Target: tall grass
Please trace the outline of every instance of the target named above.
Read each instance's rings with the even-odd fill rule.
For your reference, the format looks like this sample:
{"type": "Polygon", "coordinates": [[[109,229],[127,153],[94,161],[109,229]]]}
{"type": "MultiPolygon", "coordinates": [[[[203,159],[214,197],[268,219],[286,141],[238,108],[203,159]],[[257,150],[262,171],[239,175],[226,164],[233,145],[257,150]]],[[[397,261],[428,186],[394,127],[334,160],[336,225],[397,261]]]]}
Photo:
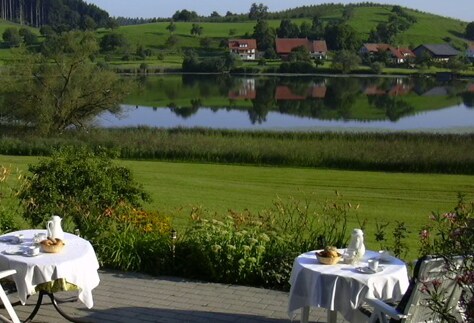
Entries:
{"type": "Polygon", "coordinates": [[[4,135],[0,143],[0,154],[11,155],[49,155],[52,149],[64,145],[88,145],[92,147],[106,147],[118,151],[121,158],[134,159],[203,162],[234,164],[250,164],[280,166],[310,167],[359,170],[460,174],[474,174],[474,134],[379,133],[315,133],[242,131],[199,129],[163,129],[139,127],[124,129],[96,129],[89,132],[70,132],[54,137],[43,138],[25,135],[18,137],[4,135]]]}

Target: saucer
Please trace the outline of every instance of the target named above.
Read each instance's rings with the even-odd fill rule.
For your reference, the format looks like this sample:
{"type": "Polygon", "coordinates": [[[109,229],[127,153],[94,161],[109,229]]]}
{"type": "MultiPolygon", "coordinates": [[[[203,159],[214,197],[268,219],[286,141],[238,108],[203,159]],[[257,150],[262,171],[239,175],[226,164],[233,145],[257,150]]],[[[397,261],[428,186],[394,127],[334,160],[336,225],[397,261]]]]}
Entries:
{"type": "Polygon", "coordinates": [[[30,254],[26,252],[21,253],[24,255],[22,256],[31,257],[36,257],[41,255],[41,253],[34,254],[30,254]]]}
{"type": "Polygon", "coordinates": [[[10,255],[16,255],[21,254],[24,252],[18,247],[11,247],[13,248],[9,248],[3,251],[5,254],[10,255]]]}
{"type": "Polygon", "coordinates": [[[368,267],[357,267],[356,270],[357,272],[365,274],[371,274],[378,273],[382,271],[383,271],[384,267],[383,266],[379,266],[376,271],[373,270],[368,267]]]}

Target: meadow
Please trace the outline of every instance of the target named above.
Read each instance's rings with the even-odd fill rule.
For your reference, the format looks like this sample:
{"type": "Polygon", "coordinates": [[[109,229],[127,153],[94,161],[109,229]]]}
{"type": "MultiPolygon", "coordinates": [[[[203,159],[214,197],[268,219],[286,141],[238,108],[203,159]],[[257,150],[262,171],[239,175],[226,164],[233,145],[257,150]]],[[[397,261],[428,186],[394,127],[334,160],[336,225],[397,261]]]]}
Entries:
{"type": "MultiPolygon", "coordinates": [[[[229,211],[258,213],[270,208],[280,199],[284,201],[292,199],[311,202],[316,207],[332,201],[341,200],[352,205],[353,209],[349,218],[348,228],[359,227],[365,222],[367,246],[371,249],[380,249],[375,240],[376,223],[390,223],[387,230],[388,240],[392,239],[391,232],[398,221],[405,223],[409,231],[408,243],[409,247],[408,259],[415,259],[418,251],[418,232],[427,223],[431,212],[445,212],[450,210],[456,205],[458,193],[466,193],[468,200],[474,200],[474,181],[472,176],[462,175],[393,173],[282,167],[274,167],[147,161],[118,160],[117,163],[132,170],[136,180],[150,193],[153,201],[144,207],[171,216],[175,227],[179,232],[185,227],[194,208],[201,208],[218,219],[223,219],[229,211]]],[[[39,157],[24,157],[0,155],[0,165],[10,166],[26,172],[28,164],[35,164],[39,157]]]]}

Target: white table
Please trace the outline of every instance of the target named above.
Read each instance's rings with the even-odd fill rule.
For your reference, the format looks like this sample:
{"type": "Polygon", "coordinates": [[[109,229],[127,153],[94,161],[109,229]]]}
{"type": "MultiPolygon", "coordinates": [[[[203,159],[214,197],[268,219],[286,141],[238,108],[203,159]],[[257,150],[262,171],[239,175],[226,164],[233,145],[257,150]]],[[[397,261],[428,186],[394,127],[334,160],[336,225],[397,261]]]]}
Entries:
{"type": "Polygon", "coordinates": [[[358,271],[357,267],[367,266],[367,259],[378,256],[378,252],[367,251],[362,260],[356,265],[338,263],[334,265],[319,264],[314,251],[310,251],[297,257],[294,262],[290,280],[291,287],[289,297],[288,314],[292,319],[296,310],[302,309],[301,322],[308,322],[309,310],[310,306],[326,308],[328,312],[328,322],[335,322],[337,318],[337,312],[341,313],[345,319],[351,322],[357,322],[360,318],[357,310],[366,296],[371,296],[386,300],[399,301],[409,285],[407,269],[405,263],[392,256],[389,262],[383,262],[379,265],[384,267],[382,271],[374,274],[365,274],[358,271]]]}
{"type": "Polygon", "coordinates": [[[73,234],[65,233],[64,239],[65,243],[64,249],[58,253],[40,253],[40,255],[32,257],[19,254],[17,255],[11,255],[4,252],[16,246],[8,242],[8,238],[17,234],[22,234],[24,238],[20,248],[33,244],[33,238],[35,233],[41,232],[46,233],[46,230],[25,230],[10,233],[0,236],[0,270],[14,269],[18,272],[13,276],[16,284],[20,301],[25,304],[28,296],[34,294],[37,285],[60,279],[64,279],[69,283],[76,285],[79,290],[77,298],[89,308],[93,307],[92,290],[99,285],[100,280],[98,274],[99,264],[94,250],[91,244],[87,241],[73,234]]]}

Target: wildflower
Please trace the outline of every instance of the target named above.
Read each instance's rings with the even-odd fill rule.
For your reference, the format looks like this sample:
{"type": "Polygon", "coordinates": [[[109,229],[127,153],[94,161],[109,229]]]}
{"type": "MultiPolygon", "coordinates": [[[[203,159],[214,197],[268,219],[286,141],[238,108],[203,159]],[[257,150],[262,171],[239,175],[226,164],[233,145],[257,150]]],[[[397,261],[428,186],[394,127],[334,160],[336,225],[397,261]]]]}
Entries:
{"type": "Polygon", "coordinates": [[[451,212],[449,213],[445,213],[443,216],[444,218],[448,220],[452,223],[456,220],[456,213],[451,212]]]}
{"type": "Polygon", "coordinates": [[[243,259],[241,259],[238,261],[239,265],[244,266],[245,264],[245,260],[243,259]]]}
{"type": "Polygon", "coordinates": [[[244,249],[242,250],[246,251],[250,251],[251,248],[249,247],[251,246],[245,245],[241,247],[244,249]]]}
{"type": "Polygon", "coordinates": [[[249,262],[255,264],[257,261],[258,260],[254,257],[249,257],[248,260],[249,262]]]}
{"type": "Polygon", "coordinates": [[[420,238],[423,240],[425,240],[429,239],[430,234],[428,230],[427,229],[423,229],[420,234],[420,238]]]}
{"type": "Polygon", "coordinates": [[[234,251],[237,249],[235,245],[228,245],[228,249],[234,251]]]}

